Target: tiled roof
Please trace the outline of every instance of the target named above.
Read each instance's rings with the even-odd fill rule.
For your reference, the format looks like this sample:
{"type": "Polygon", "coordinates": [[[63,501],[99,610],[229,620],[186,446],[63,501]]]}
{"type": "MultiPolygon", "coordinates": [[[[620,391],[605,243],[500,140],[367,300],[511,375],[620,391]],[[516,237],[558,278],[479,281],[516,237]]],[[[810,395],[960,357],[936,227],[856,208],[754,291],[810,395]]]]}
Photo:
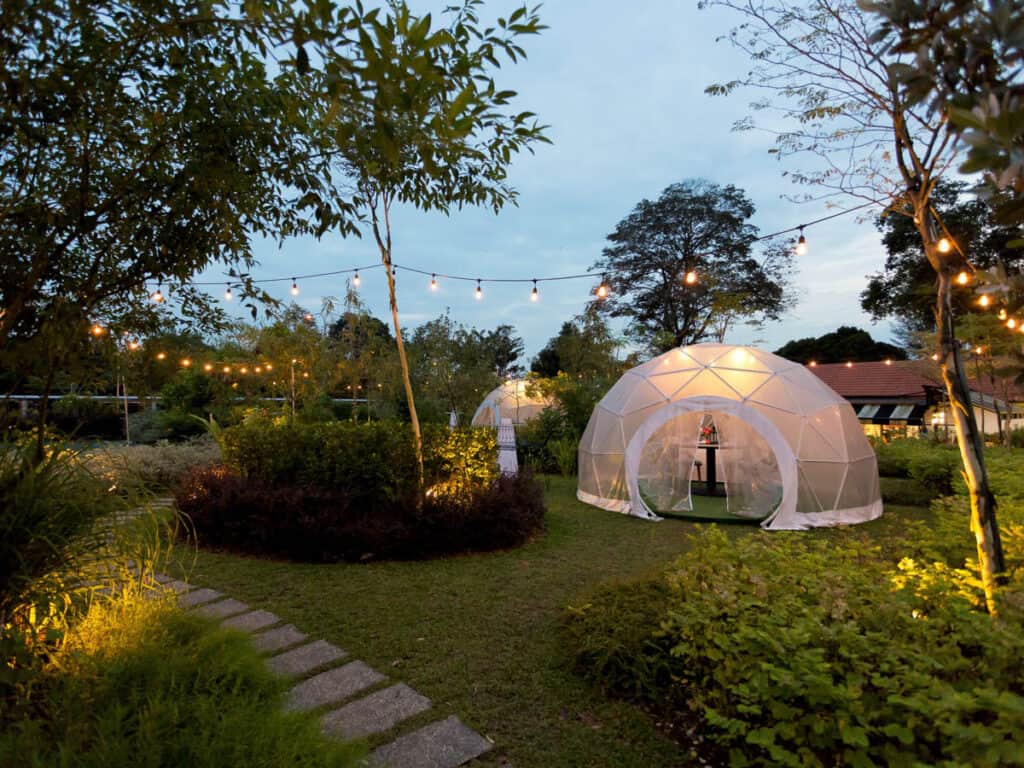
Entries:
{"type": "Polygon", "coordinates": [[[828,364],[820,364],[807,367],[839,394],[847,399],[868,398],[891,398],[923,399],[927,397],[927,390],[942,386],[919,372],[915,363],[910,361],[894,361],[888,364],[880,362],[864,362],[828,364]]]}
{"type": "Polygon", "coordinates": [[[969,386],[971,390],[1002,400],[1008,400],[1012,402],[1019,402],[1024,401],[1024,388],[1014,382],[1013,378],[1003,378],[997,377],[994,382],[989,376],[984,376],[979,380],[973,378],[969,379],[969,386]]]}

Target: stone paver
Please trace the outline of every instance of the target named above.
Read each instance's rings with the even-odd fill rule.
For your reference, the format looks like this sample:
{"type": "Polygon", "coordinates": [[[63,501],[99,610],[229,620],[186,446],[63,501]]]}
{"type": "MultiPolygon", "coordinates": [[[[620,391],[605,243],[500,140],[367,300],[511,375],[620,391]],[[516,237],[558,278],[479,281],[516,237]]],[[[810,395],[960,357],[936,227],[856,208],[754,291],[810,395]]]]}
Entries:
{"type": "Polygon", "coordinates": [[[367,688],[387,679],[385,675],[380,673],[361,661],[354,661],[343,666],[328,670],[298,684],[289,692],[285,705],[286,711],[304,711],[341,701],[367,688]]]}
{"type": "Polygon", "coordinates": [[[192,588],[185,582],[176,580],[163,583],[162,585],[163,589],[179,595],[188,591],[192,588]]]}
{"type": "Polygon", "coordinates": [[[299,647],[268,659],[267,664],[271,671],[283,677],[299,677],[329,663],[345,657],[347,653],[343,650],[323,640],[318,641],[299,647]]]}
{"type": "Polygon", "coordinates": [[[264,653],[269,653],[279,651],[296,644],[307,639],[307,635],[297,630],[294,626],[289,624],[254,635],[251,641],[257,650],[264,653]]]}
{"type": "Polygon", "coordinates": [[[216,602],[212,602],[195,609],[196,613],[212,619],[220,619],[245,612],[249,610],[249,606],[241,601],[230,598],[226,600],[216,602]]]}
{"type": "Polygon", "coordinates": [[[153,580],[157,583],[161,584],[171,582],[175,580],[173,578],[164,574],[154,573],[153,576],[153,580]]]}
{"type": "Polygon", "coordinates": [[[223,594],[215,590],[207,588],[202,588],[190,591],[181,595],[178,599],[178,604],[184,608],[189,608],[211,602],[224,596],[223,594]]]}
{"type": "Polygon", "coordinates": [[[432,705],[431,701],[404,683],[398,683],[369,695],[326,714],[321,721],[325,732],[338,735],[346,739],[356,739],[388,731],[400,722],[429,709],[432,705]]]}
{"type": "Polygon", "coordinates": [[[280,618],[271,612],[263,610],[256,610],[229,618],[221,622],[221,627],[241,630],[247,632],[254,632],[274,625],[280,623],[280,618]]]}
{"type": "Polygon", "coordinates": [[[376,764],[393,768],[454,768],[492,749],[493,744],[462,723],[455,715],[444,720],[433,723],[400,738],[373,751],[370,756],[376,764]]]}

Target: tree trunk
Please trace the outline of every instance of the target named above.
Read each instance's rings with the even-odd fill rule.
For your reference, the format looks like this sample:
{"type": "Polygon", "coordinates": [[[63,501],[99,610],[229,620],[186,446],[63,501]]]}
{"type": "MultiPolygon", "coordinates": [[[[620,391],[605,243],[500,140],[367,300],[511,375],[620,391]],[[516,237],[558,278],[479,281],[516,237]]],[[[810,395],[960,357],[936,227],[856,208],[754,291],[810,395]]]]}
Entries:
{"type": "MultiPolygon", "coordinates": [[[[951,299],[952,277],[945,265],[939,262],[936,316],[941,358],[941,371],[949,399],[951,413],[963,466],[963,474],[969,492],[971,508],[971,529],[975,536],[979,563],[988,611],[994,616],[997,612],[996,595],[998,576],[1004,569],[1004,561],[996,515],[996,501],[990,489],[984,460],[983,443],[978,431],[959,348],[954,335],[951,299]]],[[[933,255],[933,264],[939,259],[934,238],[925,237],[926,251],[933,255]]]]}
{"type": "Polygon", "coordinates": [[[419,486],[422,492],[424,481],[424,467],[422,437],[414,399],[409,366],[400,325],[391,256],[391,240],[388,199],[384,199],[381,203],[383,207],[385,232],[382,238],[375,205],[370,207],[374,234],[379,247],[385,269],[388,285],[390,306],[404,385],[413,433],[417,465],[419,486]]]}

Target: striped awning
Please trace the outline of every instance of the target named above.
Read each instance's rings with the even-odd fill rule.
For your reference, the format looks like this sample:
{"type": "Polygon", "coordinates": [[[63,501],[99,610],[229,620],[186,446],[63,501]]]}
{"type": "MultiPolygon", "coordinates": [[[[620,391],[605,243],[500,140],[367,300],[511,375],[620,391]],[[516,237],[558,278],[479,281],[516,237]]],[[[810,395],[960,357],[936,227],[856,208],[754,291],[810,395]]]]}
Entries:
{"type": "Polygon", "coordinates": [[[923,424],[924,415],[927,409],[927,405],[905,404],[866,404],[858,407],[857,412],[858,419],[865,422],[876,424],[886,424],[897,422],[919,425],[923,424]]]}

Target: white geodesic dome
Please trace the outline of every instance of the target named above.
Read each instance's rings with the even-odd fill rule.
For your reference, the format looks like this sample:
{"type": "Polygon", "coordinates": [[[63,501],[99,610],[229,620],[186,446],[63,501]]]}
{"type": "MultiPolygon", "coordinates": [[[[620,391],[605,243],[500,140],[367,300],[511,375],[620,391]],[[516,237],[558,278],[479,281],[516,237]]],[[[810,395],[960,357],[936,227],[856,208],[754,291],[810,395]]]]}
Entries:
{"type": "Polygon", "coordinates": [[[699,344],[674,349],[626,372],[596,406],[579,445],[578,499],[598,507],[657,520],[657,511],[685,513],[693,509],[690,488],[701,449],[701,434],[712,418],[717,429],[717,463],[723,476],[730,514],[757,519],[768,529],[796,529],[868,521],[882,514],[876,457],[849,403],[802,365],[751,347],[716,344],[699,344]]]}
{"type": "Polygon", "coordinates": [[[501,425],[503,419],[510,419],[513,425],[520,425],[533,418],[552,404],[549,399],[537,393],[527,395],[527,381],[519,379],[507,381],[487,394],[472,418],[471,425],[476,427],[501,425]]]}

